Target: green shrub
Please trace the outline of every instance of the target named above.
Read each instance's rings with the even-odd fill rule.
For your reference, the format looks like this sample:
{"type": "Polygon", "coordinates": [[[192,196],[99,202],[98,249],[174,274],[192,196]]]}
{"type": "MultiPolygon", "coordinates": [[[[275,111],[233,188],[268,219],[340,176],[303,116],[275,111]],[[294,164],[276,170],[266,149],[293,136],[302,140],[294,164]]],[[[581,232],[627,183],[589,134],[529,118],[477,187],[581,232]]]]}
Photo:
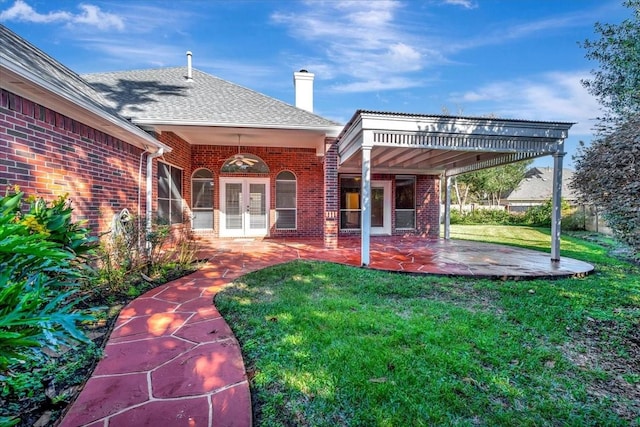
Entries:
{"type": "Polygon", "coordinates": [[[479,208],[472,211],[460,213],[458,210],[451,210],[451,224],[463,224],[467,225],[478,224],[505,225],[517,224],[520,223],[520,216],[516,214],[512,214],[505,210],[501,209],[485,209],[479,208]]]}
{"type": "Polygon", "coordinates": [[[154,221],[151,231],[147,232],[143,223],[136,217],[128,214],[122,218],[119,214],[114,223],[111,232],[102,238],[98,250],[98,280],[91,285],[94,291],[106,293],[115,299],[122,297],[134,298],[150,288],[153,283],[159,283],[170,277],[183,274],[194,269],[193,263],[196,252],[196,245],[189,234],[189,230],[180,229],[160,220],[154,221]]]}
{"type": "Polygon", "coordinates": [[[24,193],[9,193],[0,200],[0,371],[5,372],[14,363],[27,360],[34,348],[46,346],[54,349],[62,345],[73,345],[79,341],[88,341],[77,325],[79,321],[88,320],[90,316],[77,312],[74,308],[78,301],[76,294],[80,283],[90,271],[82,261],[92,253],[94,239],[89,236],[88,230],[71,221],[71,208],[66,197],[60,197],[50,205],[42,199],[32,198],[26,200],[27,210],[23,213],[24,193]]]}
{"type": "Polygon", "coordinates": [[[586,217],[585,213],[583,209],[572,209],[567,214],[563,213],[562,221],[561,226],[563,230],[570,231],[582,231],[586,229],[586,217]]]}
{"type": "MultiPolygon", "coordinates": [[[[532,207],[525,212],[524,219],[526,225],[545,227],[550,227],[553,209],[553,203],[551,198],[541,205],[532,207]]],[[[565,200],[561,200],[561,214],[563,218],[571,213],[571,207],[565,200]]]]}

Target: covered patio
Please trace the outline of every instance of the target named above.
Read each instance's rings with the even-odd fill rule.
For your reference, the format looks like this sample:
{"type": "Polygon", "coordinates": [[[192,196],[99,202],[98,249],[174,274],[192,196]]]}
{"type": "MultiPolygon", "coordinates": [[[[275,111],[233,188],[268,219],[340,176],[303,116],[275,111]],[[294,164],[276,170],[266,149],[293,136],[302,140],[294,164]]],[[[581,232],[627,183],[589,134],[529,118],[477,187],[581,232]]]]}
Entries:
{"type": "MultiPolygon", "coordinates": [[[[451,178],[464,173],[549,155],[554,157],[552,231],[550,261],[547,255],[545,269],[549,271],[564,270],[564,264],[570,264],[572,260],[560,260],[560,245],[562,167],[564,142],[573,123],[533,121],[492,118],[462,117],[395,113],[358,110],[337,139],[337,168],[339,173],[355,173],[362,177],[361,198],[360,265],[367,266],[372,264],[375,251],[371,234],[372,191],[371,186],[372,174],[408,174],[440,176],[441,186],[446,188],[444,204],[444,239],[449,240],[451,193],[451,178]]],[[[446,245],[440,242],[435,245],[446,245]]]]}
{"type": "MultiPolygon", "coordinates": [[[[471,241],[444,239],[426,239],[416,236],[373,236],[370,240],[370,261],[367,268],[385,271],[450,276],[462,276],[495,279],[529,279],[579,277],[589,274],[594,268],[591,264],[564,257],[561,263],[549,263],[548,254],[538,251],[502,245],[471,241]]],[[[327,248],[321,239],[274,238],[258,239],[208,239],[200,242],[199,257],[221,266],[232,266],[231,270],[242,274],[255,270],[256,266],[273,265],[298,259],[324,261],[356,266],[361,266],[360,237],[344,237],[339,239],[337,248],[327,248]]]]}

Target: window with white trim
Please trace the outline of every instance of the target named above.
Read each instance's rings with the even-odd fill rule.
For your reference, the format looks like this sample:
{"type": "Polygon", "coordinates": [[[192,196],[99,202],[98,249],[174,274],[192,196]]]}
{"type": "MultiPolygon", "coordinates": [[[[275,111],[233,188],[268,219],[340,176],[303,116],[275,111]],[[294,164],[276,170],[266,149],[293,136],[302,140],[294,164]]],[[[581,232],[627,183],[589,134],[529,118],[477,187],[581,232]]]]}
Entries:
{"type": "Polygon", "coordinates": [[[158,210],[157,215],[158,219],[169,224],[174,224],[183,223],[183,209],[182,186],[182,170],[166,163],[158,162],[158,196],[157,200],[158,210]]]}
{"type": "Polygon", "coordinates": [[[360,176],[344,176],[340,178],[340,230],[359,230],[361,225],[361,187],[362,185],[360,176]]]}
{"type": "Polygon", "coordinates": [[[295,175],[289,171],[283,171],[278,174],[276,178],[276,229],[296,229],[297,207],[296,209],[297,197],[297,185],[295,175]]]}
{"type": "Polygon", "coordinates": [[[415,191],[415,176],[396,176],[395,183],[395,229],[403,230],[404,229],[415,229],[416,218],[415,191]]]}

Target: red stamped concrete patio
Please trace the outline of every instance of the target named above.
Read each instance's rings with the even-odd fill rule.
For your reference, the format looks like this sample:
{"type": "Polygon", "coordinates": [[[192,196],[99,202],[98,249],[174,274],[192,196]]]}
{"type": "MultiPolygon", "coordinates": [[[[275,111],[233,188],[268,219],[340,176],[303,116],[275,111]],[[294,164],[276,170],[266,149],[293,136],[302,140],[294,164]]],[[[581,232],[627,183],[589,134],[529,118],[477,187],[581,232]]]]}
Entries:
{"type": "MultiPolygon", "coordinates": [[[[296,259],[322,260],[353,265],[360,265],[359,239],[340,239],[339,249],[327,251],[320,240],[217,240],[206,243],[199,254],[209,261],[197,272],[154,289],[133,301],[122,310],[104,350],[104,355],[86,385],[61,422],[62,427],[97,426],[177,426],[200,427],[252,426],[252,416],[250,391],[239,345],[229,327],[212,303],[214,296],[224,285],[249,272],[296,259]]],[[[427,240],[416,238],[372,238],[370,268],[394,271],[496,278],[521,278],[577,276],[587,274],[594,269],[590,264],[566,258],[556,264],[550,262],[549,254],[504,246],[454,240],[427,240]]]]}

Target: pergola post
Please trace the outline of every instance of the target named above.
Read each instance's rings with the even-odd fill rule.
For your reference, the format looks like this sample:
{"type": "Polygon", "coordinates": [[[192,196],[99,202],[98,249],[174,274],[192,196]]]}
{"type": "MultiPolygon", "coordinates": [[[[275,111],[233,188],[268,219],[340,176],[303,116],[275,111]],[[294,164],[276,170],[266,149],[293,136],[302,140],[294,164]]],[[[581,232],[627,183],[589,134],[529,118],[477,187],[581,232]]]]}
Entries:
{"type": "Polygon", "coordinates": [[[370,167],[372,147],[362,146],[362,153],[361,196],[362,197],[361,206],[361,266],[367,266],[370,262],[370,243],[371,221],[371,171],[370,167]]]}
{"type": "Polygon", "coordinates": [[[561,219],[562,209],[561,205],[562,189],[563,158],[566,153],[560,151],[553,154],[554,164],[552,204],[551,233],[551,262],[560,262],[560,247],[561,219]]]}
{"type": "Polygon", "coordinates": [[[444,236],[445,240],[450,240],[450,229],[451,207],[451,177],[445,177],[446,189],[445,193],[444,214],[444,236]]]}

